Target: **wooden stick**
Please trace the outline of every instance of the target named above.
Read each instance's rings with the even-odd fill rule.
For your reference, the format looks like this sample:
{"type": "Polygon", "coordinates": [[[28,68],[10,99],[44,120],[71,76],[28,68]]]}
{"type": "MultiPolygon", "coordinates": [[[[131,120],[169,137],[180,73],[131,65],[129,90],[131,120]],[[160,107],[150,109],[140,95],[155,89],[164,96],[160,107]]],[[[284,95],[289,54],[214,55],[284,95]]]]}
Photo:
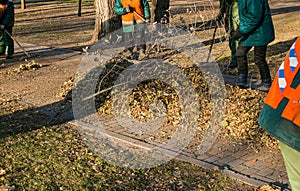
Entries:
{"type": "Polygon", "coordinates": [[[144,22],[146,21],[146,19],[135,11],[132,12],[135,14],[144,22]]]}
{"type": "Polygon", "coordinates": [[[218,27],[217,23],[214,30],[214,31],[211,45],[209,51],[207,59],[207,62],[209,62],[210,57],[212,50],[215,39],[216,33],[218,27]]]}
{"type": "Polygon", "coordinates": [[[21,48],[28,58],[32,57],[28,54],[28,52],[23,48],[25,47],[21,46],[21,44],[8,32],[5,28],[4,31],[11,39],[17,43],[20,48],[21,48]]]}

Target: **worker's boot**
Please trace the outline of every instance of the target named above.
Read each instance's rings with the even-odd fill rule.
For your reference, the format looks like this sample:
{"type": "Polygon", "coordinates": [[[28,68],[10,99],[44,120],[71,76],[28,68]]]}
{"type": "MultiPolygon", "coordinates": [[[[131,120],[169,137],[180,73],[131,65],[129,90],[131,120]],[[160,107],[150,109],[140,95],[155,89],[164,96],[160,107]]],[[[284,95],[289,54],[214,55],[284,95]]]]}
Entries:
{"type": "Polygon", "coordinates": [[[231,61],[228,65],[227,67],[230,68],[236,68],[238,66],[237,62],[231,61]]]}
{"type": "Polygon", "coordinates": [[[14,57],[11,55],[6,55],[6,59],[12,59],[14,57]]]}
{"type": "Polygon", "coordinates": [[[271,78],[267,79],[263,79],[260,81],[262,81],[261,85],[257,88],[257,90],[265,92],[268,92],[270,89],[272,82],[271,78]]]}
{"type": "Polygon", "coordinates": [[[243,89],[248,88],[247,79],[247,75],[243,74],[239,74],[238,79],[238,81],[237,86],[238,86],[243,89]]]}

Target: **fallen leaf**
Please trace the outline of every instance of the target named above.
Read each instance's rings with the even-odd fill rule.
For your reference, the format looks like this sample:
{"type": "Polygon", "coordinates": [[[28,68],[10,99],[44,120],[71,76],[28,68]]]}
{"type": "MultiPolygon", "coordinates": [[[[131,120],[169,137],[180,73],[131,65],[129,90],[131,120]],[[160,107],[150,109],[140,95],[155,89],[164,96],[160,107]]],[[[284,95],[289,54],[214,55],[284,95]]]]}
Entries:
{"type": "Polygon", "coordinates": [[[246,162],[250,163],[253,163],[257,162],[257,159],[253,159],[246,162]]]}
{"type": "Polygon", "coordinates": [[[218,166],[214,166],[213,169],[215,171],[220,171],[220,168],[218,166]]]}
{"type": "Polygon", "coordinates": [[[0,191],[13,191],[14,189],[14,187],[6,186],[0,186],[0,191]]]}
{"type": "Polygon", "coordinates": [[[261,187],[256,191],[280,191],[280,189],[275,189],[268,185],[265,185],[261,187]]]}
{"type": "Polygon", "coordinates": [[[6,171],[2,169],[0,169],[0,176],[7,174],[6,173],[6,171]]]}

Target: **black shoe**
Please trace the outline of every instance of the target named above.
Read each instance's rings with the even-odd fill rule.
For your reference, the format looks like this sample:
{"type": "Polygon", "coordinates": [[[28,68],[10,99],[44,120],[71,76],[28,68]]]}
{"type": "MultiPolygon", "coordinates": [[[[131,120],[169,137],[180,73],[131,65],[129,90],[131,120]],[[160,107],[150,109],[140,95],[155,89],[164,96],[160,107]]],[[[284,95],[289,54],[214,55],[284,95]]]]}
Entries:
{"type": "Polygon", "coordinates": [[[7,54],[6,59],[12,59],[14,57],[12,55],[8,55],[7,54]]]}
{"type": "Polygon", "coordinates": [[[265,92],[268,92],[270,89],[272,82],[272,80],[270,79],[262,79],[264,80],[260,80],[262,81],[261,85],[257,88],[257,90],[265,92]]]}
{"type": "Polygon", "coordinates": [[[248,82],[239,82],[238,81],[237,86],[242,89],[247,89],[249,87],[247,83],[248,82]]]}
{"type": "Polygon", "coordinates": [[[265,92],[269,92],[271,85],[267,83],[262,83],[257,89],[257,90],[265,92]]]}
{"type": "Polygon", "coordinates": [[[226,67],[231,68],[236,68],[238,66],[237,62],[233,62],[229,63],[230,64],[226,67]]]}
{"type": "Polygon", "coordinates": [[[238,86],[242,89],[244,89],[248,88],[247,77],[246,75],[242,74],[241,73],[238,77],[238,81],[237,86],[238,86]]]}

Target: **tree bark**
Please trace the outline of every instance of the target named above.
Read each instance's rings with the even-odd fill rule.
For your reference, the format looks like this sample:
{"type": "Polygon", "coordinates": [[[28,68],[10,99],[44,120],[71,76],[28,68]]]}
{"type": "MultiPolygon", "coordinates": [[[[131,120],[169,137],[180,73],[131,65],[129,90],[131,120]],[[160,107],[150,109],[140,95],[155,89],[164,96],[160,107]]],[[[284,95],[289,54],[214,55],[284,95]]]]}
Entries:
{"type": "Polygon", "coordinates": [[[82,0],[78,0],[78,17],[82,16],[81,15],[81,10],[82,0]]]}
{"type": "Polygon", "coordinates": [[[21,0],[21,8],[22,10],[26,9],[26,4],[25,0],[21,0]]]}
{"type": "Polygon", "coordinates": [[[115,15],[114,10],[115,0],[94,0],[96,12],[95,25],[93,36],[91,41],[94,43],[98,41],[101,37],[119,28],[120,26],[120,18],[115,15]]]}

